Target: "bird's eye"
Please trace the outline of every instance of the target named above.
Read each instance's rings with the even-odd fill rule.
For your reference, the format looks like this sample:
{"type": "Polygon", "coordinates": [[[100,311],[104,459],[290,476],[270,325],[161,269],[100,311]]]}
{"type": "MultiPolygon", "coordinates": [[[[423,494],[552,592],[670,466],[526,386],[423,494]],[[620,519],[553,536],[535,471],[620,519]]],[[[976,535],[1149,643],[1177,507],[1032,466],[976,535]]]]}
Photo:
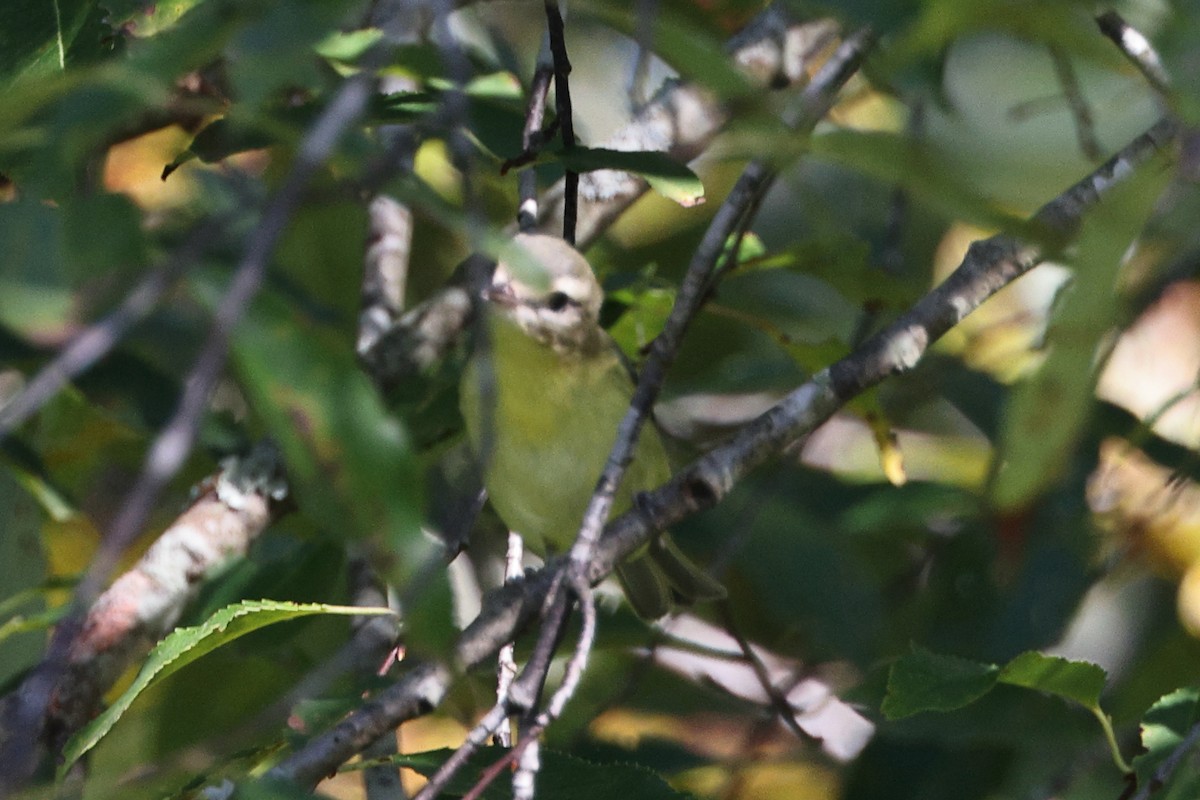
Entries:
{"type": "Polygon", "coordinates": [[[555,312],[562,311],[571,303],[571,299],[565,292],[557,291],[550,294],[546,299],[546,307],[550,310],[555,312]]]}

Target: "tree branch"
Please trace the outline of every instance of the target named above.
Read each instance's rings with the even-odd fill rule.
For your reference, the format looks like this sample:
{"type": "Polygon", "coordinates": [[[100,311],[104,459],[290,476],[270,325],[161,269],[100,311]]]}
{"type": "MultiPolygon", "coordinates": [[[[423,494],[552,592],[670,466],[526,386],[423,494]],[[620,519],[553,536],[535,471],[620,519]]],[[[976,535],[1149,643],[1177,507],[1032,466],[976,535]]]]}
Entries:
{"type": "MultiPolygon", "coordinates": [[[[586,575],[594,585],[605,578],[626,557],[648,542],[652,535],[719,501],[751,470],[778,455],[793,441],[818,427],[849,400],[889,376],[913,369],[930,345],[988,298],[1040,262],[1041,249],[1004,234],[974,243],[955,272],[908,311],[850,355],[813,377],[722,445],[678,473],[668,484],[643,496],[643,502],[607,525],[586,575]]],[[[552,581],[567,566],[560,558],[519,585],[504,587],[486,597],[481,615],[459,635],[451,662],[429,662],[413,668],[406,676],[325,733],[317,736],[270,771],[272,776],[309,787],[336,768],[388,728],[427,712],[441,702],[455,673],[487,662],[537,616],[552,581]]],[[[1172,120],[1162,120],[1122,149],[1106,163],[1042,208],[1033,221],[1066,241],[1075,231],[1084,215],[1110,189],[1177,140],[1178,126],[1172,120]]]]}
{"type": "MultiPolygon", "coordinates": [[[[441,361],[452,350],[470,320],[471,306],[464,279],[453,283],[405,314],[363,357],[367,370],[385,390],[441,361]]],[[[808,72],[836,35],[837,25],[828,19],[798,24],[777,2],[757,17],[727,45],[730,58],[757,84],[775,89],[807,82],[808,72]]],[[[702,88],[683,82],[671,82],[604,146],[622,150],[659,150],[680,161],[691,161],[709,146],[728,118],[728,111],[702,88]]],[[[576,225],[576,247],[585,251],[607,227],[649,189],[642,178],[626,173],[605,170],[581,174],[578,218],[576,225]]],[[[538,230],[552,233],[562,228],[564,190],[562,182],[544,193],[538,205],[538,230]]],[[[523,196],[522,209],[530,205],[523,196]]]]}

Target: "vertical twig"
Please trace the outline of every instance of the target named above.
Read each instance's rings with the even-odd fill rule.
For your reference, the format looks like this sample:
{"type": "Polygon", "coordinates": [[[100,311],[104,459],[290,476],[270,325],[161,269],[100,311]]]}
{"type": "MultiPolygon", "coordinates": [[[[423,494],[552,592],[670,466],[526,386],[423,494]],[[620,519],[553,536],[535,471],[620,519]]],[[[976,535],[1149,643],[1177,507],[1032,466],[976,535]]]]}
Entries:
{"type": "MultiPolygon", "coordinates": [[[[508,707],[510,687],[517,674],[517,666],[514,653],[514,642],[509,642],[501,648],[498,658],[497,669],[497,704],[508,707]]],[[[505,560],[505,582],[510,583],[523,577],[523,541],[518,533],[509,531],[505,560]]],[[[497,731],[495,737],[498,743],[505,747],[513,747],[511,731],[507,725],[502,725],[497,731]]]]}
{"type": "Polygon", "coordinates": [[[1077,74],[1068,56],[1060,47],[1052,45],[1049,50],[1056,75],[1073,118],[1078,142],[1082,153],[1093,163],[1102,159],[1102,150],[1095,133],[1095,125],[1090,106],[1083,95],[1077,74]]]}
{"type": "MultiPolygon", "coordinates": [[[[548,617],[563,614],[571,595],[563,591],[565,580],[585,606],[592,598],[584,576],[611,509],[615,492],[630,461],[639,435],[687,327],[711,287],[711,278],[733,232],[746,221],[747,212],[755,208],[774,178],[774,171],[763,162],[750,163],[718,211],[692,259],[662,333],[655,340],[635,388],[631,404],[618,429],[614,444],[583,518],[579,533],[568,554],[568,568],[557,576],[547,595],[548,617]]],[[[855,73],[875,37],[865,28],[848,38],[803,93],[798,111],[788,115],[791,126],[809,131],[831,106],[839,88],[855,73]]],[[[561,623],[546,624],[539,635],[535,653],[552,652],[561,623]]],[[[585,665],[593,638],[580,636],[572,661],[585,665]]],[[[513,688],[534,678],[532,660],[513,688]]],[[[533,686],[523,686],[530,696],[517,697],[518,702],[536,696],[533,686]]]]}
{"type": "MultiPolygon", "coordinates": [[[[556,113],[564,150],[569,152],[576,144],[568,77],[571,70],[565,43],[564,23],[556,0],[547,0],[544,4],[547,20],[550,48],[553,59],[556,107],[556,113]]],[[[568,169],[565,173],[563,237],[569,244],[574,244],[578,204],[578,193],[579,173],[568,169]]]]}
{"type": "Polygon", "coordinates": [[[1128,24],[1118,12],[1110,10],[1096,17],[1096,21],[1102,33],[1109,38],[1143,75],[1154,89],[1162,94],[1166,94],[1170,87],[1170,79],[1157,52],[1146,36],[1128,24]]]}
{"type": "Polygon", "coordinates": [[[413,232],[413,217],[408,207],[386,195],[378,195],[370,203],[368,209],[368,243],[365,254],[362,287],[362,300],[356,349],[360,355],[367,353],[400,316],[403,311],[413,232]]]}
{"type": "MultiPolygon", "coordinates": [[[[530,87],[522,136],[522,154],[534,154],[543,142],[542,128],[545,115],[545,105],[554,71],[553,57],[550,48],[548,31],[543,37],[530,87]]],[[[539,213],[536,174],[532,168],[520,171],[518,181],[519,196],[518,227],[521,232],[530,232],[536,229],[539,213]]]]}

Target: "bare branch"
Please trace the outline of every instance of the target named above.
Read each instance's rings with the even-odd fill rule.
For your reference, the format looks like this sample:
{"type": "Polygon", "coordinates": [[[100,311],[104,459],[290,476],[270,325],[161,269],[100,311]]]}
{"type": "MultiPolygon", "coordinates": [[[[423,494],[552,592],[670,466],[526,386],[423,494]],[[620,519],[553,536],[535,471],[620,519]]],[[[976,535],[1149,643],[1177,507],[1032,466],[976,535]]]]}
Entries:
{"type": "Polygon", "coordinates": [[[1147,37],[1127,23],[1118,12],[1111,10],[1096,16],[1096,21],[1100,29],[1140,71],[1154,89],[1163,94],[1169,90],[1170,79],[1157,52],[1147,37]]]}
{"type": "MultiPolygon", "coordinates": [[[[889,376],[912,369],[931,344],[997,291],[1037,265],[1041,250],[1005,234],[975,243],[954,273],[907,312],[856,351],[802,385],[728,441],[677,474],[666,486],[643,496],[643,502],[607,525],[586,576],[594,584],[608,576],[619,562],[645,544],[656,533],[717,502],[750,470],[780,453],[793,441],[818,427],[850,399],[889,376]]],[[[518,586],[504,587],[486,597],[480,617],[464,630],[455,644],[453,664],[432,662],[420,665],[325,734],[318,735],[272,770],[271,776],[308,786],[352,756],[383,731],[440,704],[455,671],[483,664],[538,615],[552,581],[568,566],[559,559],[518,586]]],[[[1179,127],[1172,120],[1162,120],[1123,148],[1106,163],[1045,206],[1034,216],[1034,222],[1065,239],[1074,233],[1084,214],[1110,189],[1176,141],[1179,127]]]]}
{"type": "MultiPolygon", "coordinates": [[[[558,6],[558,0],[544,0],[550,49],[553,59],[556,106],[556,114],[564,151],[568,151],[576,146],[569,82],[571,67],[565,43],[564,21],[558,6]]],[[[570,244],[575,244],[578,199],[579,173],[567,169],[564,177],[562,238],[570,244]]]]}
{"type": "MultiPolygon", "coordinates": [[[[522,136],[522,154],[533,154],[541,147],[543,138],[542,125],[544,120],[546,99],[554,72],[548,32],[543,38],[530,88],[522,136]]],[[[522,170],[519,175],[518,229],[523,232],[529,232],[536,226],[538,215],[537,182],[534,170],[522,170]]]]}
{"type": "Polygon", "coordinates": [[[361,354],[370,350],[382,334],[394,324],[403,310],[413,231],[413,219],[410,209],[388,196],[379,194],[369,205],[368,247],[365,254],[358,342],[355,350],[361,354]]]}
{"type": "Polygon", "coordinates": [[[119,577],[92,605],[67,655],[66,671],[51,701],[47,738],[59,745],[97,711],[102,697],[130,665],[143,656],[156,641],[169,633],[206,578],[234,558],[245,555],[250,546],[277,514],[286,489],[279,452],[269,443],[262,443],[244,458],[227,460],[220,472],[203,486],[199,495],[183,514],[159,537],[133,568],[119,577]]]}

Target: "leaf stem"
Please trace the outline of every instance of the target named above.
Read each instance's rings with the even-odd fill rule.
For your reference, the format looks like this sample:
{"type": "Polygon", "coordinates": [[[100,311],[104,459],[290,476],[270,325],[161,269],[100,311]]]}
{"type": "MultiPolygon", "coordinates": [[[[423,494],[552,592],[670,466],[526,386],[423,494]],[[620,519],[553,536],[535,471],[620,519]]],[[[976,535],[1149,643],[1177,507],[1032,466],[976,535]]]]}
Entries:
{"type": "Polygon", "coordinates": [[[1113,762],[1122,773],[1127,775],[1133,772],[1132,768],[1122,755],[1117,742],[1111,719],[1099,706],[1095,705],[1088,708],[1100,723],[1110,750],[1113,762]]]}

